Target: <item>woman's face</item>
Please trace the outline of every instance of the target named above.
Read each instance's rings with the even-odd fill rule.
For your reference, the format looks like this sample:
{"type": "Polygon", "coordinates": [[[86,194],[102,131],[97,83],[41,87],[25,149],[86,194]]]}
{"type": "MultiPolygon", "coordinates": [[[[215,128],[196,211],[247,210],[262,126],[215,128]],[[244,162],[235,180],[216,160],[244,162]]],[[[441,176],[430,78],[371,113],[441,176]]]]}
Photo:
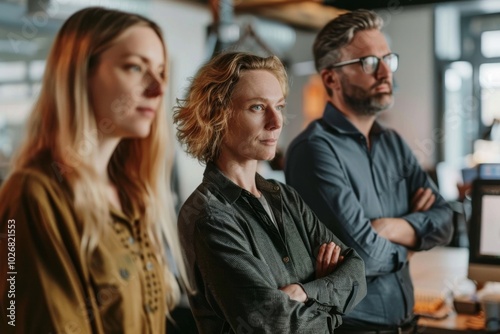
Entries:
{"type": "Polygon", "coordinates": [[[90,74],[89,82],[90,102],[95,114],[100,135],[105,137],[126,138],[147,137],[150,132],[152,123],[158,112],[162,112],[159,108],[164,91],[165,59],[163,45],[160,39],[153,29],[145,26],[135,26],[127,29],[100,55],[97,63],[90,74]]]}
{"type": "Polygon", "coordinates": [[[282,89],[277,79],[271,72],[264,70],[251,70],[243,72],[235,87],[232,97],[233,116],[229,122],[228,132],[223,142],[221,154],[225,157],[240,163],[252,160],[270,160],[275,156],[277,143],[282,129],[285,100],[282,89]]]}

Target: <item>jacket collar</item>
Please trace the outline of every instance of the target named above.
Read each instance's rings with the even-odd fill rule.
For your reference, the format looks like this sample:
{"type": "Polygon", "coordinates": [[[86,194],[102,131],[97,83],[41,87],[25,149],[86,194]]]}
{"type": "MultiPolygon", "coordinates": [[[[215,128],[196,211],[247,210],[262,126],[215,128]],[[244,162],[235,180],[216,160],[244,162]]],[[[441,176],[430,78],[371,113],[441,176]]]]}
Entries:
{"type": "MultiPolygon", "coordinates": [[[[203,182],[209,183],[219,191],[231,204],[235,202],[242,193],[249,194],[250,193],[234,183],[221,172],[213,162],[208,162],[205,170],[204,175],[203,182]]],[[[269,192],[274,193],[279,192],[280,188],[277,184],[268,181],[260,175],[261,174],[256,173],[255,178],[256,184],[258,189],[262,192],[269,192]]]]}

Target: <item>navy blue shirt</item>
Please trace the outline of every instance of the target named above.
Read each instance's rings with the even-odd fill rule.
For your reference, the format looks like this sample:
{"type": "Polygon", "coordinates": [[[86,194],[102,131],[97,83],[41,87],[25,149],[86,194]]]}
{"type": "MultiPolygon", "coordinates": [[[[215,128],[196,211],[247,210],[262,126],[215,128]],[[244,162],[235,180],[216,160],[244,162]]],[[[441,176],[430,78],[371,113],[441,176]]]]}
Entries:
{"type": "Polygon", "coordinates": [[[331,104],[327,104],[323,118],[315,121],[290,144],[286,158],[285,172],[287,183],[293,186],[323,222],[347,245],[354,248],[365,261],[368,290],[367,296],[344,320],[346,326],[368,327],[372,325],[398,326],[408,322],[413,316],[414,299],[406,248],[378,235],[371,225],[371,220],[379,218],[404,218],[415,229],[419,242],[414,250],[427,250],[435,246],[447,244],[452,236],[452,211],[423,170],[407,145],[395,131],[383,127],[375,121],[370,133],[371,148],[368,148],[366,139],[348,119],[331,104]],[[432,188],[437,200],[428,211],[411,213],[411,197],[420,187],[432,188]]]}

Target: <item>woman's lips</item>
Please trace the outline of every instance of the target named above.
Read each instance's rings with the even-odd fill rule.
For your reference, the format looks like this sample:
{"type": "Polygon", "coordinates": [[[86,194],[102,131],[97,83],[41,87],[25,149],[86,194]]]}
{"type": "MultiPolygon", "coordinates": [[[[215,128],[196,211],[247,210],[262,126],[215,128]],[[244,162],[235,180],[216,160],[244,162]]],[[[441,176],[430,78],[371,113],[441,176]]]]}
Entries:
{"type": "Polygon", "coordinates": [[[261,144],[262,143],[266,145],[275,145],[277,143],[277,139],[269,138],[271,139],[265,139],[261,140],[261,144]]]}
{"type": "Polygon", "coordinates": [[[147,107],[138,107],[137,110],[142,114],[145,116],[150,117],[154,117],[155,115],[155,110],[153,108],[147,107]]]}

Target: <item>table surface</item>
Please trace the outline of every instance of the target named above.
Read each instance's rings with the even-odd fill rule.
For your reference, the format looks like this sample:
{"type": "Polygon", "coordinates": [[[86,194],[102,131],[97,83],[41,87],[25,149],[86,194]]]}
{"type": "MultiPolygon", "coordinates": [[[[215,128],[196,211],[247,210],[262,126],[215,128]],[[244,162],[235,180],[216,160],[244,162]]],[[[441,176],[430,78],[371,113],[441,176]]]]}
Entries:
{"type": "MultiPolygon", "coordinates": [[[[465,248],[437,247],[429,251],[415,253],[410,260],[410,270],[414,285],[415,291],[433,291],[438,292],[443,291],[451,286],[455,281],[467,278],[469,249],[465,248]]],[[[475,331],[468,328],[467,323],[473,316],[462,314],[458,314],[452,311],[445,319],[437,320],[426,318],[420,318],[419,323],[422,333],[447,333],[459,331],[460,332],[480,333],[482,331],[475,331]]]]}
{"type": "Polygon", "coordinates": [[[410,260],[410,272],[416,289],[424,289],[441,291],[457,280],[467,278],[469,250],[467,248],[437,247],[429,251],[416,252],[410,260]]]}

